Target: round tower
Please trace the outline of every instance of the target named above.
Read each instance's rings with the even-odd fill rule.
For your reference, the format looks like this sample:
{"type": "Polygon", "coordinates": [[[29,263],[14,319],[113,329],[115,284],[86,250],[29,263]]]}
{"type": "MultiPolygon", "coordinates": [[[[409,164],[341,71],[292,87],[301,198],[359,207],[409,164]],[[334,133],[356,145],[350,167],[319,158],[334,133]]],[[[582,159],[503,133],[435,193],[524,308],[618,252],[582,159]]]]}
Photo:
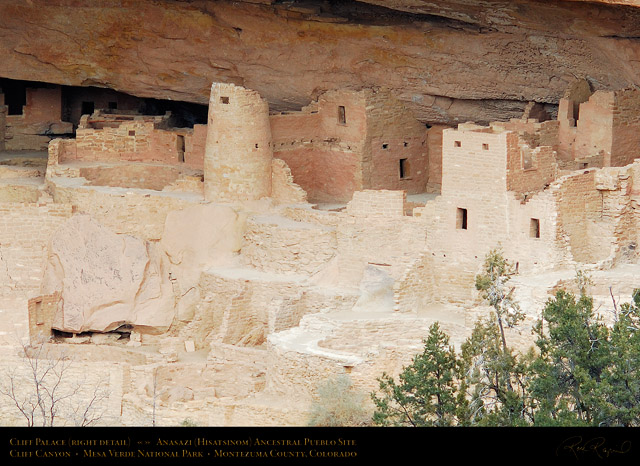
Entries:
{"type": "Polygon", "coordinates": [[[273,154],[268,104],[257,92],[232,84],[214,83],[211,91],[209,107],[207,136],[204,162],[205,200],[212,201],[254,200],[271,196],[271,167],[273,154]]]}

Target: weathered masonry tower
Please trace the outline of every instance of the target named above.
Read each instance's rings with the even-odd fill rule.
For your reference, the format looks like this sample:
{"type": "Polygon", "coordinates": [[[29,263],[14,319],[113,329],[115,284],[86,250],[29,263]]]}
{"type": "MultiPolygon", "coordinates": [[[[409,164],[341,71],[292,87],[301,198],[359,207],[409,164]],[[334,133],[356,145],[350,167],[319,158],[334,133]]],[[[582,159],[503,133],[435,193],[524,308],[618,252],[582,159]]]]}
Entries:
{"type": "Polygon", "coordinates": [[[271,195],[271,175],[273,152],[268,103],[256,92],[233,84],[213,83],[210,97],[207,138],[204,161],[205,197],[206,201],[219,201],[254,200],[271,195]]]}

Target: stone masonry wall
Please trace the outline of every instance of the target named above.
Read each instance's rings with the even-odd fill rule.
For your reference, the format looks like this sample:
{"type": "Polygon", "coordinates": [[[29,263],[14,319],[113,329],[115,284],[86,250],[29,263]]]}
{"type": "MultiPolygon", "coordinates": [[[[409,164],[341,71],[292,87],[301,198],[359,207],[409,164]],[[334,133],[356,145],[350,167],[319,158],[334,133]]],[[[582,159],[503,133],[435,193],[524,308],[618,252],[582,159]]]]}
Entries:
{"type": "Polygon", "coordinates": [[[518,197],[523,196],[528,196],[543,189],[556,179],[558,174],[555,151],[549,146],[540,146],[535,149],[523,144],[520,144],[514,133],[511,133],[508,140],[507,169],[507,190],[515,193],[518,197]]]}
{"type": "Polygon", "coordinates": [[[120,164],[112,166],[104,165],[96,167],[79,167],[79,176],[86,179],[89,185],[98,186],[105,186],[129,188],[149,189],[161,191],[165,187],[175,182],[181,174],[179,167],[173,167],[164,165],[142,164],[120,164]]]}
{"type": "Polygon", "coordinates": [[[352,201],[347,206],[347,213],[355,217],[364,217],[368,218],[377,217],[383,217],[387,218],[400,217],[404,215],[406,199],[406,191],[375,190],[355,191],[352,201]]]}
{"type": "Polygon", "coordinates": [[[76,211],[89,214],[101,224],[120,234],[129,234],[147,240],[159,240],[162,236],[166,215],[173,210],[178,210],[202,202],[202,195],[182,193],[177,194],[169,193],[154,193],[150,191],[119,188],[105,188],[74,185],[73,180],[56,178],[52,188],[54,200],[58,203],[72,204],[76,211]]]}
{"type": "Polygon", "coordinates": [[[205,347],[211,343],[222,343],[244,347],[254,347],[264,344],[268,334],[296,327],[304,315],[333,309],[343,311],[350,310],[358,296],[351,294],[341,294],[306,285],[300,278],[261,272],[246,268],[230,268],[226,269],[212,269],[202,274],[198,286],[202,301],[198,308],[192,321],[183,328],[180,333],[193,340],[198,348],[205,347]]]}
{"type": "Polygon", "coordinates": [[[285,217],[273,216],[257,216],[248,219],[242,250],[243,256],[250,266],[261,271],[280,274],[289,273],[312,275],[320,270],[336,253],[337,246],[335,229],[327,226],[294,221],[285,217]]]}
{"type": "Polygon", "coordinates": [[[347,208],[347,216],[337,227],[338,251],[338,276],[342,285],[355,286],[359,284],[367,265],[378,266],[394,279],[399,279],[409,264],[413,262],[420,252],[425,250],[427,233],[424,223],[412,217],[404,216],[405,191],[366,191],[354,192],[354,198],[347,208]]]}
{"type": "Polygon", "coordinates": [[[207,137],[204,166],[205,174],[205,196],[208,201],[253,200],[271,196],[271,163],[273,156],[268,104],[258,93],[232,84],[215,83],[212,87],[209,108],[208,133],[207,137]]]}
{"type": "Polygon", "coordinates": [[[199,169],[203,169],[204,151],[204,141],[207,128],[197,124],[194,129],[175,129],[171,130],[157,129],[153,121],[134,120],[127,122],[122,122],[116,127],[107,127],[99,129],[91,128],[78,128],[76,132],[76,146],[75,151],[69,142],[69,147],[64,147],[59,159],[59,163],[67,161],[104,161],[108,162],[123,161],[154,162],[199,169]]]}
{"type": "Polygon", "coordinates": [[[439,125],[435,125],[427,130],[427,151],[429,159],[427,190],[430,193],[439,193],[441,189],[442,179],[442,135],[444,130],[450,128],[449,126],[439,125]]]}
{"type": "Polygon", "coordinates": [[[370,189],[403,189],[412,194],[425,192],[429,174],[429,161],[426,144],[427,131],[424,125],[417,121],[411,112],[387,90],[378,89],[363,91],[366,97],[367,127],[365,150],[363,154],[363,187],[370,189]],[[400,167],[401,161],[403,166],[402,173],[400,167]]]}
{"type": "Polygon", "coordinates": [[[274,141],[274,156],[285,161],[291,170],[294,182],[303,188],[312,202],[345,202],[350,200],[354,191],[362,188],[362,157],[367,124],[364,98],[362,94],[350,91],[332,91],[322,95],[316,105],[305,107],[301,112],[271,115],[270,120],[274,141]],[[344,107],[344,124],[339,119],[339,107],[344,107]]]}
{"type": "Polygon", "coordinates": [[[598,154],[603,150],[605,154],[605,165],[610,165],[610,158],[613,153],[613,115],[615,104],[615,94],[611,91],[596,91],[588,101],[580,104],[580,111],[576,126],[576,132],[572,158],[586,157],[598,154]]]}
{"type": "Polygon", "coordinates": [[[559,235],[563,233],[568,240],[566,245],[569,249],[574,260],[581,262],[595,262],[609,256],[611,251],[607,248],[603,248],[603,238],[610,236],[609,227],[601,222],[602,214],[602,197],[596,188],[595,179],[595,168],[557,180],[558,187],[556,191],[559,235]]]}
{"type": "Polygon", "coordinates": [[[43,269],[47,253],[47,247],[51,234],[71,216],[72,210],[71,205],[67,204],[11,203],[0,204],[0,289],[3,295],[25,296],[38,290],[42,279],[43,269]]]}
{"type": "Polygon", "coordinates": [[[286,162],[280,159],[274,158],[272,162],[272,197],[282,203],[288,203],[292,204],[299,203],[307,203],[307,194],[299,185],[294,182],[290,169],[287,165],[286,162]]]}
{"type": "Polygon", "coordinates": [[[52,294],[41,296],[35,298],[29,299],[28,304],[29,328],[29,334],[32,344],[35,344],[48,341],[51,335],[51,333],[54,317],[61,299],[61,292],[56,292],[52,294]]]}

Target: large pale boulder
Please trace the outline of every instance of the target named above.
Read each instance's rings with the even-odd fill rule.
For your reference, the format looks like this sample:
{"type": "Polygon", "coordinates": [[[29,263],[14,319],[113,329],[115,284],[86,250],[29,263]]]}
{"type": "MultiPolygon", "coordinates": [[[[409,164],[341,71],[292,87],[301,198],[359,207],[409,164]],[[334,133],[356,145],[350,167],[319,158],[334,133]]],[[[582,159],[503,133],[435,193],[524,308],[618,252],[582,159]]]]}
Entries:
{"type": "Polygon", "coordinates": [[[135,326],[136,330],[157,333],[166,331],[171,324],[175,314],[175,301],[168,273],[165,269],[162,257],[155,245],[131,236],[115,234],[86,215],[75,215],[54,233],[51,241],[42,289],[44,295],[56,291],[62,291],[62,303],[54,320],[53,327],[62,331],[77,333],[90,331],[99,332],[112,331],[123,325],[135,326]]]}
{"type": "Polygon", "coordinates": [[[162,238],[161,244],[169,259],[172,278],[178,280],[181,290],[185,293],[191,288],[196,286],[202,271],[213,266],[223,266],[231,264],[241,249],[247,214],[238,212],[228,206],[212,204],[205,204],[190,207],[182,210],[170,212],[166,217],[164,233],[162,238]]]}

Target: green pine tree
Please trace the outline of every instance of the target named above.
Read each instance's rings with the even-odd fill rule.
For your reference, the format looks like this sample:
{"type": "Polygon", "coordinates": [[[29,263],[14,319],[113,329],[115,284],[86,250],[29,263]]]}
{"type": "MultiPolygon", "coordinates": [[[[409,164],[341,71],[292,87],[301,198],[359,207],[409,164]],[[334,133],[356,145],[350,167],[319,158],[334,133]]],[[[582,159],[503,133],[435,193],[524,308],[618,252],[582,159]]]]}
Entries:
{"type": "Polygon", "coordinates": [[[531,352],[524,357],[504,346],[504,339],[500,331],[496,316],[492,314],[489,318],[479,320],[474,327],[472,334],[462,346],[462,358],[469,401],[467,425],[494,426],[522,426],[530,424],[533,419],[533,405],[528,390],[530,376],[529,363],[533,357],[531,352]]]}
{"type": "Polygon", "coordinates": [[[378,380],[381,394],[373,393],[372,398],[376,407],[373,419],[378,426],[455,426],[458,410],[465,405],[465,399],[458,397],[458,375],[460,364],[453,347],[449,346],[449,337],[441,331],[437,322],[430,327],[428,336],[424,341],[424,351],[413,359],[413,363],[405,368],[399,376],[399,383],[395,382],[394,378],[385,373],[378,380]]]}
{"type": "Polygon", "coordinates": [[[608,336],[609,330],[602,320],[594,315],[592,298],[586,295],[583,288],[579,299],[563,290],[557,292],[555,298],[550,299],[544,308],[542,318],[534,329],[537,336],[536,344],[540,353],[532,366],[534,376],[530,387],[532,395],[539,405],[536,420],[536,425],[598,425],[601,408],[601,393],[605,383],[605,372],[611,361],[611,346],[608,336]]]}

